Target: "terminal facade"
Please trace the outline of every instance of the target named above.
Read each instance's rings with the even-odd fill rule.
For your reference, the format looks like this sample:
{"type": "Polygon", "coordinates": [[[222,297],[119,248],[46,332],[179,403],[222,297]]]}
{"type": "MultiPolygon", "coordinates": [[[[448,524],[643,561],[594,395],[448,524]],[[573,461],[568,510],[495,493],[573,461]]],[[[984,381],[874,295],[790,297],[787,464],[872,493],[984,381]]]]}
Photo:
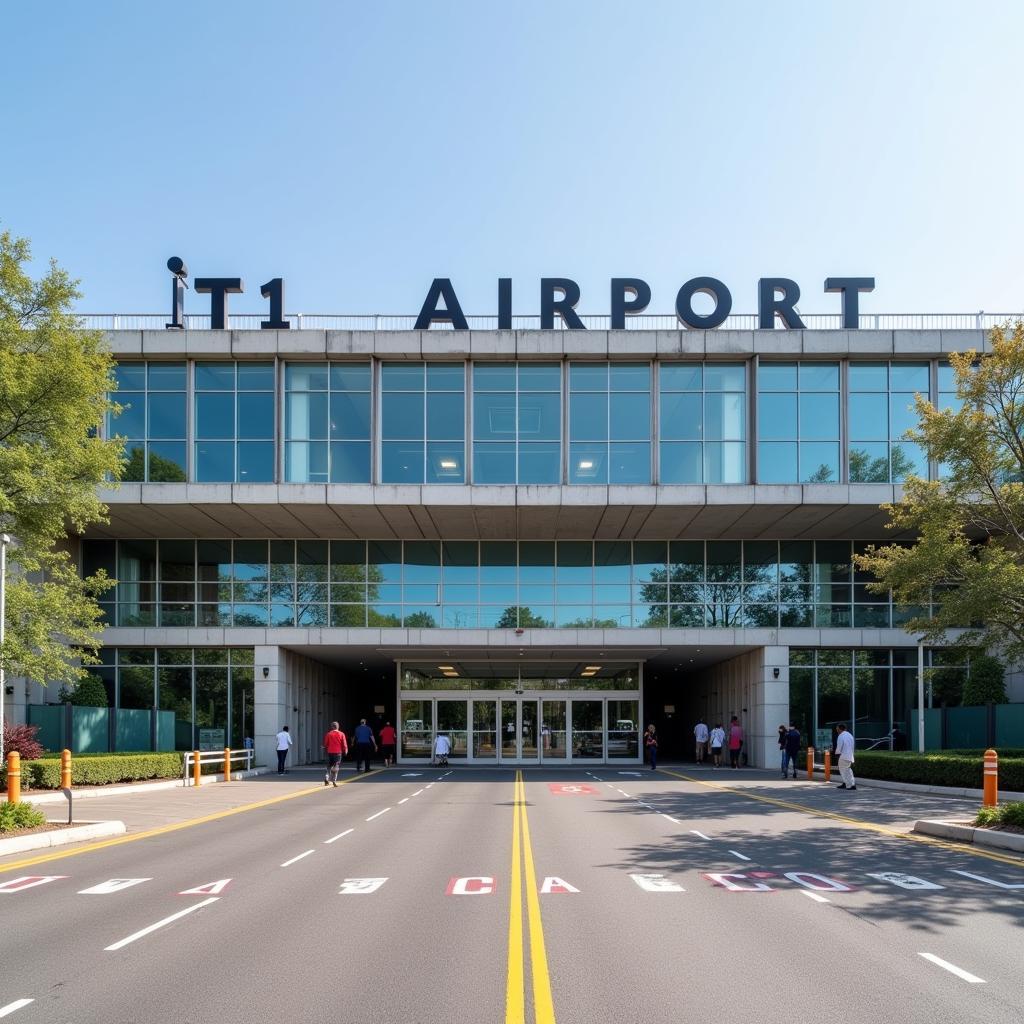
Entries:
{"type": "Polygon", "coordinates": [[[259,761],[273,763],[274,734],[287,723],[298,763],[318,761],[329,721],[397,726],[400,763],[423,763],[441,729],[453,738],[452,761],[482,765],[640,763],[643,727],[655,724],[664,756],[692,756],[693,725],[741,720],[750,764],[775,764],[777,727],[793,721],[815,746],[844,720],[863,749],[910,725],[916,708],[918,650],[901,625],[913,612],[869,591],[851,556],[866,543],[893,541],[878,505],[896,499],[907,472],[934,476],[939,469],[902,436],[914,423],[915,392],[941,405],[956,401],[948,353],[987,346],[984,330],[111,330],[122,410],[106,427],[127,438],[128,470],[122,486],[104,493],[111,520],[78,540],[84,572],[104,569],[119,581],[104,603],[107,620],[100,668],[112,708],[158,711],[158,747],[238,747],[253,736],[259,761]]]}

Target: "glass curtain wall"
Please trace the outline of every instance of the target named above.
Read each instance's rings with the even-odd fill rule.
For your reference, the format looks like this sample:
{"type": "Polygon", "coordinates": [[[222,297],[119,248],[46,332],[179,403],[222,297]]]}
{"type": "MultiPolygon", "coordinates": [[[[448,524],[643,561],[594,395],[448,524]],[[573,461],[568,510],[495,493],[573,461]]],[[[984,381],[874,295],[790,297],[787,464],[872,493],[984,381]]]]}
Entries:
{"type": "Polygon", "coordinates": [[[137,482],[183,482],[187,480],[186,448],[187,444],[186,363],[127,362],[116,364],[114,375],[119,388],[109,396],[123,408],[118,415],[107,415],[106,435],[126,438],[125,452],[127,464],[121,480],[137,482]]]}
{"type": "Polygon", "coordinates": [[[650,484],[651,478],[651,363],[573,363],[569,363],[569,484],[650,484]]]}
{"type": "Polygon", "coordinates": [[[660,460],[659,481],[664,484],[740,483],[746,482],[746,401],[746,364],[663,363],[659,364],[659,416],[660,460]]]}
{"type": "Polygon", "coordinates": [[[917,445],[905,439],[906,432],[917,425],[917,416],[914,405],[915,394],[929,397],[929,363],[884,363],[851,363],[849,367],[849,477],[851,482],[900,482],[910,474],[927,477],[929,468],[923,450],[917,445]]]}

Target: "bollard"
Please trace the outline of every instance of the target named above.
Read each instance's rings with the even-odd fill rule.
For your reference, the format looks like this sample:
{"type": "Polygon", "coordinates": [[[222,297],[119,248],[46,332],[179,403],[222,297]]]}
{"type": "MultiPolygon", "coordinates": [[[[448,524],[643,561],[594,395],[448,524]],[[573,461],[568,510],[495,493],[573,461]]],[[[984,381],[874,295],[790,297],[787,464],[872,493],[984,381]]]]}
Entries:
{"type": "Polygon", "coordinates": [[[197,750],[193,752],[193,784],[197,789],[200,785],[201,769],[200,756],[200,752],[197,750]]]}
{"type": "Polygon", "coordinates": [[[228,747],[224,747],[224,782],[231,782],[231,749],[228,747]]]}
{"type": "Polygon", "coordinates": [[[993,749],[987,749],[984,755],[983,784],[983,807],[995,807],[998,803],[998,753],[993,749]]]}
{"type": "Polygon", "coordinates": [[[808,780],[813,780],[814,764],[814,749],[812,746],[808,746],[807,751],[807,776],[808,780]]]}
{"type": "Polygon", "coordinates": [[[824,781],[829,783],[831,775],[831,750],[825,750],[823,759],[824,767],[824,781]]]}
{"type": "Polygon", "coordinates": [[[70,789],[72,785],[72,780],[71,751],[68,749],[64,749],[61,754],[61,789],[70,789]]]}
{"type": "Polygon", "coordinates": [[[7,756],[7,801],[12,804],[20,803],[21,781],[20,752],[10,751],[7,756]]]}

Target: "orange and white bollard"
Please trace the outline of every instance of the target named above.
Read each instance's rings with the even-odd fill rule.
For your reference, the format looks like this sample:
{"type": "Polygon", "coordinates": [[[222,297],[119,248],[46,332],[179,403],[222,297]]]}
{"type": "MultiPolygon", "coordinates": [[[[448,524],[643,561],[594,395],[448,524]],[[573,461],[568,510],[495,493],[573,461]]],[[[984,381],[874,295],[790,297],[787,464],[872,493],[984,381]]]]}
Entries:
{"type": "Polygon", "coordinates": [[[61,754],[61,789],[70,789],[72,785],[72,765],[71,761],[72,757],[70,750],[65,748],[61,754]]]}
{"type": "Polygon", "coordinates": [[[201,771],[200,755],[200,751],[197,750],[193,752],[193,784],[197,789],[200,785],[201,771]]]}
{"type": "Polygon", "coordinates": [[[807,751],[807,776],[808,780],[813,780],[814,766],[814,749],[812,746],[808,746],[807,751]]]}
{"type": "Polygon", "coordinates": [[[16,751],[10,751],[7,755],[7,801],[12,804],[20,803],[21,783],[21,776],[20,753],[16,751]]]}
{"type": "Polygon", "coordinates": [[[998,753],[993,749],[987,749],[984,755],[983,782],[983,807],[994,807],[998,805],[998,753]]]}
{"type": "Polygon", "coordinates": [[[830,781],[831,775],[831,750],[826,750],[823,755],[824,771],[824,780],[826,783],[830,781]]]}
{"type": "Polygon", "coordinates": [[[224,762],[223,771],[224,777],[223,782],[231,782],[231,749],[228,747],[224,747],[224,762]]]}

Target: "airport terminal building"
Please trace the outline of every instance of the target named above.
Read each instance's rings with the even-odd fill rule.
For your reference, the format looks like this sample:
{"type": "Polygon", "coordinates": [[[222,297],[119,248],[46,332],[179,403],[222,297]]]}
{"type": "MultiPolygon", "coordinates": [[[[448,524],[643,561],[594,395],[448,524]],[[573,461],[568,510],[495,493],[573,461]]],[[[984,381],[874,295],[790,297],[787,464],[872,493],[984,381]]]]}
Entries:
{"type": "MultiPolygon", "coordinates": [[[[481,765],[639,763],[643,726],[656,724],[663,756],[691,756],[693,724],[741,718],[750,764],[775,765],[777,726],[792,721],[811,739],[847,720],[862,748],[911,721],[917,701],[917,647],[901,626],[911,612],[868,590],[851,557],[863,544],[890,539],[879,504],[898,497],[904,474],[937,472],[904,437],[916,392],[942,404],[956,400],[947,354],[988,344],[976,318],[907,317],[908,329],[868,316],[853,330],[835,316],[824,329],[759,329],[753,317],[704,331],[652,316],[617,330],[595,317],[582,329],[468,329],[337,329],[343,318],[290,318],[290,329],[259,329],[259,317],[232,317],[221,331],[186,322],[181,330],[163,330],[163,317],[124,319],[106,333],[118,362],[120,414],[107,428],[128,439],[126,482],[104,494],[111,520],[79,540],[83,571],[105,570],[119,582],[107,596],[102,667],[111,707],[152,714],[154,741],[161,749],[255,745],[259,760],[272,763],[275,732],[289,724],[296,763],[320,761],[322,736],[331,719],[397,726],[400,763],[423,763],[440,729],[454,739],[453,762],[481,765]]],[[[115,745],[139,750],[139,739],[118,724],[115,745]]],[[[26,686],[25,700],[43,702],[42,690],[26,686]]]]}

